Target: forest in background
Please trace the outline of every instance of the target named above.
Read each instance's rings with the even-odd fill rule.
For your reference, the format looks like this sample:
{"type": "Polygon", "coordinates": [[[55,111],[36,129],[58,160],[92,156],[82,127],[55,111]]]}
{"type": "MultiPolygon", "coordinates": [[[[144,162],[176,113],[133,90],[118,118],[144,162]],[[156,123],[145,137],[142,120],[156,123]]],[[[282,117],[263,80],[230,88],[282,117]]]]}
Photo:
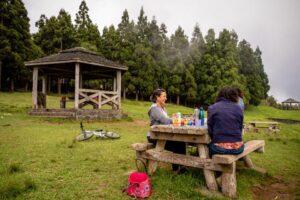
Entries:
{"type": "MultiPolygon", "coordinates": [[[[29,68],[24,66],[24,62],[59,52],[63,50],[80,46],[96,52],[106,58],[127,66],[128,70],[123,77],[122,89],[123,97],[139,100],[148,100],[152,91],[158,87],[167,89],[169,100],[174,103],[186,105],[192,105],[196,103],[208,105],[214,102],[217,91],[224,85],[231,85],[239,87],[243,90],[246,104],[258,105],[262,99],[266,99],[270,88],[267,74],[265,73],[262,58],[262,53],[258,46],[254,50],[246,39],[239,40],[238,35],[234,30],[223,29],[218,35],[210,28],[204,36],[201,31],[200,25],[196,23],[191,38],[188,37],[180,26],[172,34],[168,34],[167,25],[163,23],[159,24],[154,16],[150,20],[142,7],[137,21],[130,18],[128,11],[124,10],[120,23],[116,26],[104,26],[102,30],[90,19],[88,6],[84,0],[81,2],[74,23],[70,14],[62,8],[56,16],[47,17],[43,13],[35,24],[38,29],[36,33],[30,34],[27,12],[22,0],[2,0],[0,4],[0,90],[5,91],[13,91],[17,89],[28,89],[31,85],[32,73],[29,68]]],[[[111,85],[111,79],[85,82],[85,87],[91,87],[98,89],[104,84],[111,85]]],[[[72,85],[72,80],[67,84],[72,85]]]]}

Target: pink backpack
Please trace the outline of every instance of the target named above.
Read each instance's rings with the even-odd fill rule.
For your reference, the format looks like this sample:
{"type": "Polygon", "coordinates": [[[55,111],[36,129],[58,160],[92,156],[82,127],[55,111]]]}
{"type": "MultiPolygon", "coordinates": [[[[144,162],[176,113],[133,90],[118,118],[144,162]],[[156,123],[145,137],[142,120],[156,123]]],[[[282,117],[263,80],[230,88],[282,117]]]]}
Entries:
{"type": "Polygon", "coordinates": [[[128,181],[128,185],[126,191],[129,196],[132,196],[136,198],[146,198],[150,196],[151,192],[150,180],[148,175],[146,173],[142,172],[132,172],[129,176],[128,181]]]}

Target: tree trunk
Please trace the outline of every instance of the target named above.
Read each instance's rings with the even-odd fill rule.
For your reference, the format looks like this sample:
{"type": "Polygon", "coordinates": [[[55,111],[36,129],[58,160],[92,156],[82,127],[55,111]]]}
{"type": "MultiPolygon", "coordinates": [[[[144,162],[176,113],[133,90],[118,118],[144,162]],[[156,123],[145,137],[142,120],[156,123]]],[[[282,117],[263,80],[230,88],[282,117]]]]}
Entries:
{"type": "Polygon", "coordinates": [[[26,80],[25,87],[26,88],[24,88],[27,93],[28,90],[28,85],[29,85],[27,81],[26,80]]]}
{"type": "Polygon", "coordinates": [[[58,94],[60,97],[61,93],[61,78],[58,78],[58,94]]]}
{"type": "Polygon", "coordinates": [[[10,79],[10,92],[14,92],[14,79],[10,79]]]}
{"type": "Polygon", "coordinates": [[[180,96],[178,94],[177,97],[176,104],[179,105],[180,101],[180,96]]]}
{"type": "Polygon", "coordinates": [[[47,83],[48,88],[47,93],[50,93],[51,91],[51,78],[49,76],[48,81],[48,85],[47,83]]]}
{"type": "Polygon", "coordinates": [[[2,82],[1,76],[2,78],[2,61],[0,61],[0,92],[2,88],[1,82],[2,82]]]}
{"type": "Polygon", "coordinates": [[[126,97],[126,88],[124,88],[123,93],[123,98],[125,101],[126,97]]]}
{"type": "Polygon", "coordinates": [[[135,100],[138,101],[138,96],[139,92],[137,90],[136,92],[136,96],[135,100]]]}

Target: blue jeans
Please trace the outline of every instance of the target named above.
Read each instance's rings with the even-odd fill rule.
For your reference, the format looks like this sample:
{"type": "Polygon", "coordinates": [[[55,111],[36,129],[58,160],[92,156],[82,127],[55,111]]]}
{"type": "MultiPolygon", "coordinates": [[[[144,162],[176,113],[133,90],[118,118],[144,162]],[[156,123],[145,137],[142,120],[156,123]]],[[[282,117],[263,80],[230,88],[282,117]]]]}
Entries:
{"type": "Polygon", "coordinates": [[[217,146],[212,143],[210,143],[209,146],[209,151],[210,157],[215,154],[231,154],[236,155],[242,153],[244,150],[244,144],[238,149],[225,149],[217,146]]]}

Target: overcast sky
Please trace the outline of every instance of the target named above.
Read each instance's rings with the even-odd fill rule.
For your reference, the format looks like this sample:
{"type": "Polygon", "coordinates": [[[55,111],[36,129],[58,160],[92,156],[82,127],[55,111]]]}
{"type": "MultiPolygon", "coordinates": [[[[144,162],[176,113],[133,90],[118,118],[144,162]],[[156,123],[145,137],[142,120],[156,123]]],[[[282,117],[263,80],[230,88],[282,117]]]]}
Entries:
{"type": "MultiPolygon", "coordinates": [[[[264,68],[268,76],[271,88],[268,94],[273,96],[280,102],[288,98],[294,98],[300,101],[300,53],[299,49],[300,45],[300,0],[192,0],[86,0],[91,20],[99,26],[101,33],[104,26],[116,25],[120,23],[123,11],[127,9],[129,13],[129,17],[136,22],[141,7],[143,6],[145,13],[150,21],[154,15],[159,24],[165,23],[168,30],[168,35],[173,34],[179,25],[182,27],[190,40],[195,23],[198,23],[203,34],[206,35],[208,29],[213,28],[217,34],[224,28],[231,30],[235,30],[239,37],[239,40],[246,39],[254,50],[258,45],[261,50],[264,68]]],[[[81,0],[23,0],[30,19],[30,26],[31,33],[37,32],[37,28],[34,25],[42,13],[49,18],[52,16],[57,16],[60,9],[64,8],[72,17],[73,22],[78,11],[81,0]]]]}

